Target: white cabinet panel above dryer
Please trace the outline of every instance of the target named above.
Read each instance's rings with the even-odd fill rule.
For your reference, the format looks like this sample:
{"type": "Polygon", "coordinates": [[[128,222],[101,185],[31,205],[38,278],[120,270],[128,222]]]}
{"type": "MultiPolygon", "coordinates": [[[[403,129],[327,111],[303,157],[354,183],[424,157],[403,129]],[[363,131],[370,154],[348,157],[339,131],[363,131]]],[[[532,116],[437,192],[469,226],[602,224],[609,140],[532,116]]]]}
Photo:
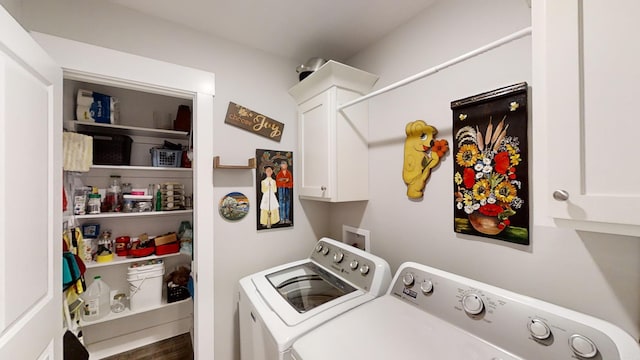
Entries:
{"type": "Polygon", "coordinates": [[[579,2],[573,1],[540,1],[534,3],[533,19],[534,35],[534,78],[536,94],[534,98],[534,118],[546,123],[548,178],[547,203],[549,212],[558,224],[584,230],[640,236],[640,218],[638,214],[640,198],[640,188],[637,181],[640,171],[636,165],[639,124],[635,119],[638,84],[640,80],[640,43],[627,40],[629,35],[640,32],[640,26],[631,14],[640,12],[640,2],[629,0],[616,2],[615,6],[604,0],[579,2]]]}

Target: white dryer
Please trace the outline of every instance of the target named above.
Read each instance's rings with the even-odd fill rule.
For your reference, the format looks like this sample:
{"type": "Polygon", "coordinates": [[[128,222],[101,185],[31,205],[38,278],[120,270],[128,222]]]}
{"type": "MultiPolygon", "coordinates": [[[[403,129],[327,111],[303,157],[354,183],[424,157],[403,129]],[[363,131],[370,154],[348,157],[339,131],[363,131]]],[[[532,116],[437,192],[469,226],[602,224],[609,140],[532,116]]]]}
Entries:
{"type": "Polygon", "coordinates": [[[293,344],[290,360],[352,360],[356,359],[379,360],[401,359],[450,360],[512,360],[516,359],[543,360],[623,360],[640,359],[640,348],[631,336],[616,326],[599,319],[545,302],[416,263],[403,263],[395,276],[388,293],[334,319],[303,336],[293,344]]]}
{"type": "Polygon", "coordinates": [[[294,341],[304,334],[331,319],[364,303],[384,294],[388,288],[392,277],[389,265],[386,261],[372,254],[329,238],[321,238],[314,247],[308,258],[279,266],[248,276],[240,280],[239,312],[240,326],[241,360],[281,360],[289,357],[290,348],[294,341]]]}

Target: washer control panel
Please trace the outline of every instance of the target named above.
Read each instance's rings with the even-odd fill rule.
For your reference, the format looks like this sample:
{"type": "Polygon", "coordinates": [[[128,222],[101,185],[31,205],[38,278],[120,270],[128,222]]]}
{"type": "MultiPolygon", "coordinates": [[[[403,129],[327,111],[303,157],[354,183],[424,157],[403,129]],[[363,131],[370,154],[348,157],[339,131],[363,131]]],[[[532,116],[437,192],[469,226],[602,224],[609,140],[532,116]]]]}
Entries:
{"type": "Polygon", "coordinates": [[[351,283],[362,290],[375,293],[376,296],[381,295],[387,291],[391,278],[390,267],[386,261],[370,253],[365,252],[359,249],[333,239],[323,238],[315,245],[310,256],[311,260],[329,270],[341,278],[351,283]]]}
{"type": "Polygon", "coordinates": [[[485,284],[437,269],[414,263],[406,263],[401,265],[393,280],[390,295],[418,307],[422,310],[466,331],[505,351],[525,359],[590,359],[607,360],[622,359],[621,350],[634,349],[638,352],[636,358],[640,359],[640,349],[631,336],[614,325],[599,319],[548,303],[485,284]]]}

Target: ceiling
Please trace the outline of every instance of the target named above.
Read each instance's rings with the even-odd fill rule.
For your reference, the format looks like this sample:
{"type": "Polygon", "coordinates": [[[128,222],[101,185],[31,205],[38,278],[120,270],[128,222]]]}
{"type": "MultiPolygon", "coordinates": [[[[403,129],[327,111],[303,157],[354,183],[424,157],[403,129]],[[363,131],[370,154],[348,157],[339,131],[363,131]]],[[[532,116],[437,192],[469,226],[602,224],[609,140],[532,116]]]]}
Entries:
{"type": "Polygon", "coordinates": [[[108,0],[114,3],[200,31],[294,60],[301,63],[312,57],[319,57],[341,61],[347,59],[393,30],[436,1],[432,0],[235,0],[120,0],[108,0]]]}

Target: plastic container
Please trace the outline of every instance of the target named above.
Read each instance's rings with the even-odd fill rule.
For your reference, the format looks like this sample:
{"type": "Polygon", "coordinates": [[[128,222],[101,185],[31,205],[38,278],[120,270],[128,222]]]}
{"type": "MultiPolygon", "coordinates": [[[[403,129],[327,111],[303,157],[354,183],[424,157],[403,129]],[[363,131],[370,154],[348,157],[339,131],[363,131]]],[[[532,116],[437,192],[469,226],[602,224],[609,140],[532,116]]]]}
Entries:
{"type": "Polygon", "coordinates": [[[89,194],[89,198],[87,208],[89,214],[99,214],[101,210],[101,195],[99,194],[95,194],[91,193],[93,194],[89,194]]]}
{"type": "Polygon", "coordinates": [[[83,321],[95,321],[109,314],[111,310],[110,303],[110,287],[102,280],[100,276],[95,276],[93,282],[81,296],[84,301],[84,308],[82,312],[83,321]]]}
{"type": "Polygon", "coordinates": [[[105,211],[110,212],[118,212],[122,210],[123,201],[121,182],[121,177],[118,175],[110,175],[109,186],[106,191],[105,200],[103,204],[105,211]]]}
{"type": "Polygon", "coordinates": [[[144,308],[162,305],[163,276],[165,271],[163,261],[159,259],[131,264],[128,269],[127,278],[129,285],[130,310],[135,311],[144,308]]]}

